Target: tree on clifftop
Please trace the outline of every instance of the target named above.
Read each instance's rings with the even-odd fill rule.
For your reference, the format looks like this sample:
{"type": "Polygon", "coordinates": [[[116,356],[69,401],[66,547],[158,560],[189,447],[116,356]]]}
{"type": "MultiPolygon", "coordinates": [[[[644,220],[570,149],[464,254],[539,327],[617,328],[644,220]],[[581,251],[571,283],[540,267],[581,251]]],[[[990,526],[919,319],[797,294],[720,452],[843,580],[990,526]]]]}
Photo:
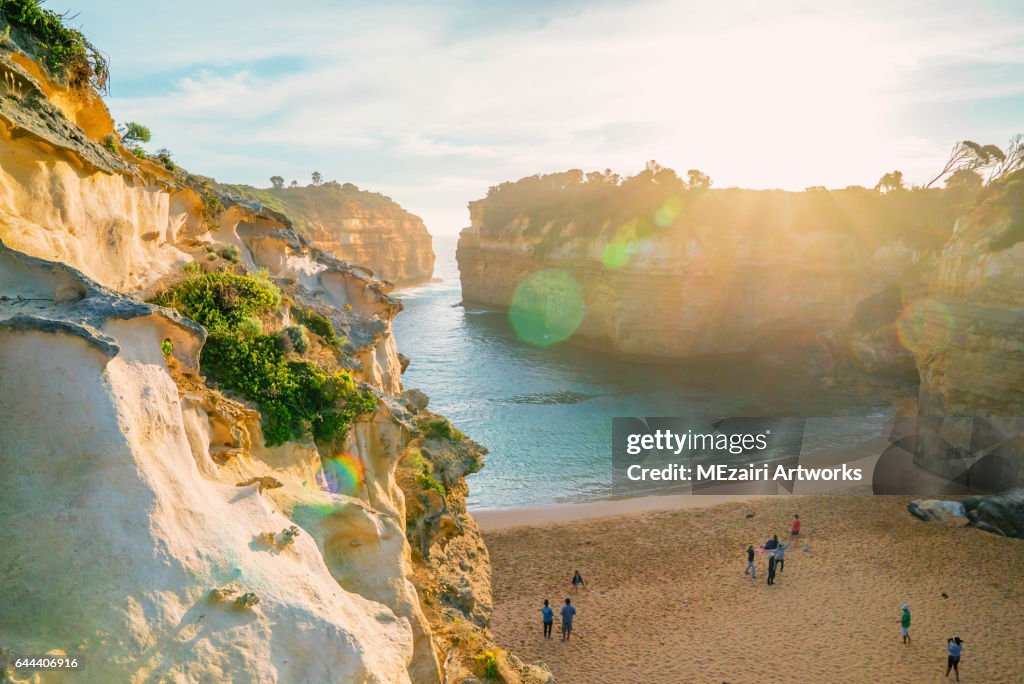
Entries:
{"type": "Polygon", "coordinates": [[[972,191],[980,189],[985,181],[980,174],[975,171],[966,169],[959,169],[946,178],[945,184],[947,188],[962,187],[972,191]]]}
{"type": "Polygon", "coordinates": [[[118,126],[118,132],[123,142],[127,144],[140,143],[148,143],[151,139],[151,133],[148,127],[133,121],[118,126]]]}
{"type": "Polygon", "coordinates": [[[322,174],[318,171],[314,171],[311,176],[312,181],[312,185],[319,186],[322,182],[322,174]]]}
{"type": "Polygon", "coordinates": [[[270,177],[270,181],[274,189],[280,189],[284,187],[284,178],[280,176],[275,175],[270,177]]]}
{"type": "Polygon", "coordinates": [[[1001,165],[1005,162],[1006,156],[998,146],[992,145],[980,145],[973,141],[965,140],[955,144],[946,163],[941,171],[930,181],[924,187],[928,188],[941,179],[961,171],[979,172],[990,167],[1001,165]]]}
{"type": "Polygon", "coordinates": [[[687,187],[692,190],[704,191],[710,189],[712,182],[710,176],[696,169],[687,170],[687,187]]]}
{"type": "Polygon", "coordinates": [[[900,190],[905,188],[902,171],[894,170],[883,175],[876,185],[874,189],[883,192],[887,192],[896,190],[900,190]]]}

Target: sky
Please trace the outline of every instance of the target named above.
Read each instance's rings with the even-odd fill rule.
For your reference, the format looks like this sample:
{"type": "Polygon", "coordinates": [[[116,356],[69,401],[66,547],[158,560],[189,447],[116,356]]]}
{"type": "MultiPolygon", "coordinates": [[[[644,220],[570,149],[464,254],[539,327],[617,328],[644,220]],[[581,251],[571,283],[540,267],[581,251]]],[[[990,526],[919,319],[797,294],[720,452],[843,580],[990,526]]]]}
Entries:
{"type": "Polygon", "coordinates": [[[873,186],[884,172],[900,169],[910,183],[927,183],[955,142],[964,138],[1001,145],[1024,128],[1024,2],[838,0],[833,2],[532,0],[513,2],[388,2],[213,0],[139,4],[137,0],[49,0],[45,7],[78,15],[71,20],[111,59],[110,109],[116,120],[144,122],[154,132],[150,148],[167,147],[186,169],[227,182],[267,186],[272,174],[307,184],[311,172],[386,194],[423,219],[434,234],[453,233],[468,225],[467,202],[484,196],[489,186],[530,175],[576,168],[634,174],[651,158],[682,173],[694,167],[710,174],[716,187],[783,188],[873,186]]]}

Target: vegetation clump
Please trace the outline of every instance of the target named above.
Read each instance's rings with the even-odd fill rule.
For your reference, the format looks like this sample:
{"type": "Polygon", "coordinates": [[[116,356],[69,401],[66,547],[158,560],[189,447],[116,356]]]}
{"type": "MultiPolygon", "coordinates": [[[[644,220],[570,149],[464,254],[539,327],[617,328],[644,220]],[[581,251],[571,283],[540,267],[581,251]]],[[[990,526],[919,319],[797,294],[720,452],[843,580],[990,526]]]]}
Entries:
{"type": "Polygon", "coordinates": [[[108,59],[78,30],[64,25],[72,17],[68,14],[42,8],[42,0],[0,0],[0,15],[12,27],[28,38],[31,44],[21,46],[34,53],[52,75],[66,79],[73,87],[90,86],[100,92],[106,92],[109,76],[108,59]]]}
{"type": "Polygon", "coordinates": [[[461,441],[465,439],[464,433],[460,430],[452,425],[449,420],[441,416],[427,417],[419,422],[418,427],[425,438],[436,438],[445,439],[451,441],[461,441]]]}
{"type": "Polygon", "coordinates": [[[278,335],[278,343],[283,352],[287,353],[292,351],[300,353],[304,353],[308,350],[310,343],[306,328],[301,326],[292,326],[282,329],[278,335]]]}
{"type": "Polygon", "coordinates": [[[481,667],[483,676],[493,679],[500,679],[500,674],[496,650],[492,649],[481,653],[476,656],[476,660],[481,667]]]}
{"type": "Polygon", "coordinates": [[[231,244],[226,244],[217,249],[217,254],[226,260],[231,262],[236,263],[240,260],[241,254],[239,247],[231,244]]]}
{"type": "Polygon", "coordinates": [[[200,358],[201,370],[222,387],[233,391],[256,404],[261,412],[265,441],[271,446],[294,440],[313,438],[323,443],[342,438],[357,417],[374,409],[376,401],[371,391],[357,387],[351,375],[344,371],[328,371],[309,361],[287,359],[276,336],[263,333],[261,320],[281,306],[281,295],[276,286],[264,277],[243,276],[227,273],[211,273],[193,277],[157,295],[155,303],[173,308],[207,328],[208,338],[200,358]]]}
{"type": "Polygon", "coordinates": [[[443,484],[434,477],[432,467],[423,456],[422,451],[415,449],[410,451],[406,457],[406,464],[413,471],[416,482],[422,490],[434,490],[438,492],[443,496],[447,496],[447,491],[443,484]]]}
{"type": "Polygon", "coordinates": [[[331,322],[327,317],[312,310],[303,309],[298,307],[292,307],[292,313],[294,317],[310,331],[321,337],[330,344],[336,344],[339,339],[331,322]]]}

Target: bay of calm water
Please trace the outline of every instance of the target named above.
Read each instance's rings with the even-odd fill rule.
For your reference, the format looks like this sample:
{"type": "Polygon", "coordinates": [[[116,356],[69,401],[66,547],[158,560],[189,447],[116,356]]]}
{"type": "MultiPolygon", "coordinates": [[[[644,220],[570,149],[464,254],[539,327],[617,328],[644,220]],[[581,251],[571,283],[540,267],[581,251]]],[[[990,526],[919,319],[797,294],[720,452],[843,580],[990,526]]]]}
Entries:
{"type": "Polygon", "coordinates": [[[396,293],[406,306],[393,325],[399,350],[412,359],[403,379],[405,387],[419,388],[430,397],[430,409],[446,416],[458,427],[489,450],[482,471],[470,477],[470,508],[481,509],[588,501],[611,495],[611,421],[612,417],[687,416],[845,416],[848,420],[830,421],[828,431],[815,437],[819,447],[844,446],[879,435],[890,411],[885,401],[818,387],[816,383],[757,374],[732,364],[647,365],[623,361],[606,354],[567,344],[539,348],[518,340],[505,312],[463,307],[455,251],[457,236],[435,236],[436,283],[396,293]]]}

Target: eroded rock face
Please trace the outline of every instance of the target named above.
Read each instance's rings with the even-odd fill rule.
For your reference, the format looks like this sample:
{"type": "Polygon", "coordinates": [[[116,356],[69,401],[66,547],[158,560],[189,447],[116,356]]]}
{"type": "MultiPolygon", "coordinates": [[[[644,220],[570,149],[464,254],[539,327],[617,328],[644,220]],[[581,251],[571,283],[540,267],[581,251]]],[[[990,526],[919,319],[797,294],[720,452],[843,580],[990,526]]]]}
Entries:
{"type": "Polygon", "coordinates": [[[297,232],[309,238],[314,246],[342,260],[358,264],[371,270],[375,275],[401,288],[428,282],[432,276],[435,257],[432,247],[432,239],[421,219],[407,211],[390,199],[379,194],[360,190],[351,184],[325,184],[297,188],[259,189],[242,186],[222,186],[223,191],[245,203],[258,203],[276,208],[288,216],[297,232]]]}
{"type": "MultiPolygon", "coordinates": [[[[0,467],[7,493],[0,500],[1,542],[11,560],[0,578],[0,596],[5,606],[5,646],[21,652],[44,652],[54,648],[87,656],[91,677],[106,681],[243,678],[249,681],[412,681],[416,616],[345,588],[335,579],[313,534],[302,535],[282,553],[274,555],[254,544],[260,533],[288,528],[294,506],[268,497],[257,484],[238,488],[241,475],[273,475],[294,493],[303,490],[327,510],[354,505],[350,498],[329,494],[300,480],[316,466],[312,454],[293,453],[276,464],[239,453],[225,470],[209,452],[215,421],[201,420],[199,403],[182,401],[160,346],[164,339],[174,339],[181,369],[195,368],[203,331],[170,313],[111,293],[70,269],[0,249],[0,290],[18,292],[4,303],[0,334],[0,467]],[[229,586],[258,595],[258,606],[242,609],[210,600],[210,590],[229,586]],[[78,293],[64,300],[54,294],[62,286],[78,293]]],[[[390,567],[374,569],[402,578],[401,544],[390,567]]],[[[368,518],[391,520],[390,511],[370,510],[368,518]]]]}
{"type": "MultiPolygon", "coordinates": [[[[327,255],[296,234],[288,217],[274,210],[212,199],[208,188],[177,181],[153,165],[113,152],[102,141],[114,128],[99,96],[60,89],[2,42],[2,67],[26,82],[25,89],[0,100],[0,262],[0,473],[10,494],[0,497],[1,544],[11,560],[0,575],[0,605],[17,607],[4,615],[4,648],[40,654],[55,648],[86,655],[96,681],[251,681],[438,682],[443,675],[431,621],[423,614],[405,531],[404,495],[395,478],[396,463],[412,432],[401,393],[401,367],[390,326],[401,307],[371,270],[327,255]],[[323,450],[310,442],[265,446],[258,412],[208,387],[197,363],[206,332],[174,312],[137,300],[196,271],[216,267],[243,273],[264,269],[292,300],[327,317],[340,337],[354,377],[374,388],[378,408],[352,426],[345,443],[323,450]],[[327,479],[336,458],[358,473],[354,489],[337,488],[327,479]],[[238,264],[207,262],[213,243],[237,247],[238,264]],[[259,603],[236,609],[231,599],[251,592],[259,603]]],[[[279,313],[281,326],[290,324],[287,308],[279,313]]]]}
{"type": "Polygon", "coordinates": [[[1020,191],[1018,181],[1007,186],[958,222],[956,231],[925,279],[926,287],[919,297],[908,303],[908,345],[914,353],[921,377],[916,462],[937,474],[962,481],[975,491],[997,491],[1024,484],[1024,373],[1024,242],[1015,239],[1019,219],[1010,205],[1020,191]]]}
{"type": "MultiPolygon", "coordinates": [[[[471,205],[472,225],[461,233],[457,253],[465,303],[510,308],[517,286],[533,274],[550,269],[567,272],[583,293],[583,317],[572,339],[631,356],[662,359],[756,351],[771,356],[821,348],[827,357],[829,344],[821,334],[848,327],[859,302],[885,289],[892,278],[869,247],[848,234],[830,230],[802,233],[793,240],[774,240],[771,235],[737,236],[708,229],[667,229],[626,247],[621,259],[606,238],[574,237],[572,224],[560,231],[564,238],[548,249],[530,234],[528,222],[512,222],[499,236],[482,232],[478,206],[471,205]]],[[[551,291],[552,303],[565,294],[551,291]]]]}

